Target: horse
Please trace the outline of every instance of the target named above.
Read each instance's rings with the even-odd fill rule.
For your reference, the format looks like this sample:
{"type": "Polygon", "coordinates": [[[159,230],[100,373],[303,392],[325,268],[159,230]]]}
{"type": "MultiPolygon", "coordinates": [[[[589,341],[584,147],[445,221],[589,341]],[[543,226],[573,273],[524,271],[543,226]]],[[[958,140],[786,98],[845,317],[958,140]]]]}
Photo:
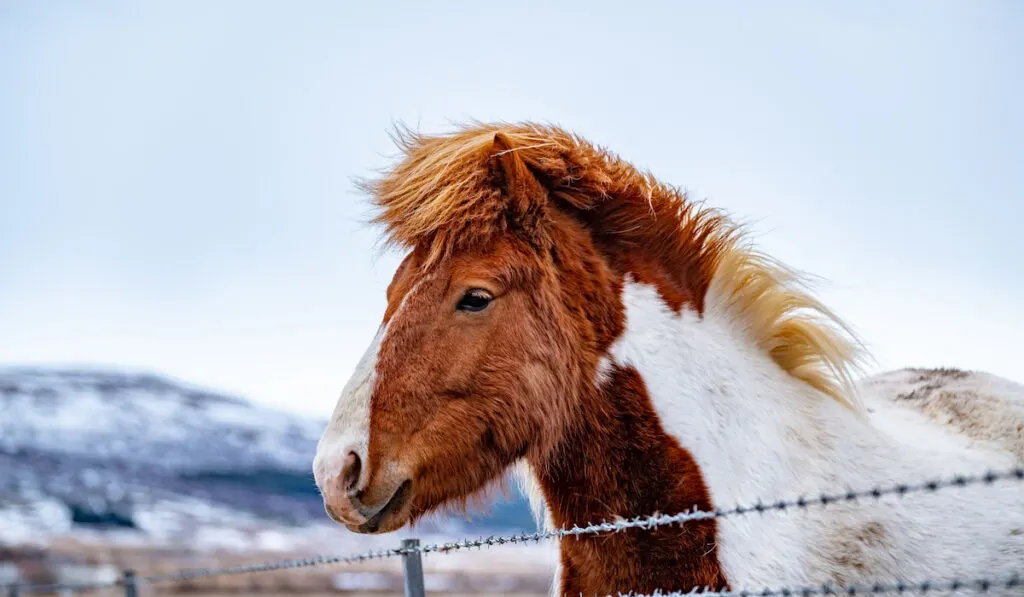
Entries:
{"type": "MultiPolygon", "coordinates": [[[[400,129],[395,137],[401,152],[396,164],[358,185],[370,196],[385,242],[405,252],[387,290],[383,321],[341,395],[317,448],[312,470],[328,516],[355,533],[388,533],[414,523],[429,513],[462,510],[513,472],[520,476],[542,526],[560,528],[651,514],[701,511],[1018,466],[1024,462],[1024,386],[987,373],[947,369],[902,369],[864,377],[869,352],[850,326],[815,297],[806,275],[757,250],[746,231],[724,211],[707,206],[601,147],[559,126],[528,123],[473,123],[436,136],[400,129]]],[[[677,525],[561,538],[552,592],[577,595],[912,582],[1010,574],[1024,563],[1024,490],[1011,481],[746,516],[699,519],[677,525]]]]}

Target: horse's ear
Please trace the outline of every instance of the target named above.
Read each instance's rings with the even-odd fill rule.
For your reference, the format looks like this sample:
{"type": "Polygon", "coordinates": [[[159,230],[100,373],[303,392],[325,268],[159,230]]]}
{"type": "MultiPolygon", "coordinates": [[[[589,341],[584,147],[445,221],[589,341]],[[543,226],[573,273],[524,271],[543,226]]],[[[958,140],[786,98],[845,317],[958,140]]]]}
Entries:
{"type": "Polygon", "coordinates": [[[501,132],[495,134],[492,149],[492,155],[496,165],[502,190],[508,198],[509,216],[516,226],[520,227],[528,234],[538,239],[543,234],[541,229],[548,199],[547,191],[517,152],[511,140],[501,132]]]}

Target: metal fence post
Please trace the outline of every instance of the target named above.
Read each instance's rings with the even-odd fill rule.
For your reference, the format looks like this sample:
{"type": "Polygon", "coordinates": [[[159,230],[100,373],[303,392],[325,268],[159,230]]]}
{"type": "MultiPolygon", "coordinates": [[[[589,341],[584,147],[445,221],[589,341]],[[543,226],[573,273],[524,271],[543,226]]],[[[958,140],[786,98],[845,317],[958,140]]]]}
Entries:
{"type": "Polygon", "coordinates": [[[406,539],[402,541],[404,572],[404,593],[405,597],[425,597],[424,579],[421,556],[418,549],[419,545],[419,539],[406,539]]]}
{"type": "Polygon", "coordinates": [[[123,582],[125,590],[125,597],[138,597],[138,593],[137,588],[135,572],[129,569],[124,571],[123,582]]]}

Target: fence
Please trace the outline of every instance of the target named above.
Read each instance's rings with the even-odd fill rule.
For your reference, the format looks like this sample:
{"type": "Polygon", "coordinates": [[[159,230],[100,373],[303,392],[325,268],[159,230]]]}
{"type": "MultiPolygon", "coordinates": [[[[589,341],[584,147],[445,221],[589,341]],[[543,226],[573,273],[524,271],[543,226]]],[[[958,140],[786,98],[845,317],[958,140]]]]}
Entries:
{"type": "MultiPolygon", "coordinates": [[[[355,562],[383,558],[402,557],[404,570],[404,592],[407,597],[423,597],[425,593],[421,558],[423,554],[452,552],[498,545],[526,543],[635,529],[648,529],[687,522],[807,508],[861,500],[928,492],[980,484],[988,485],[1005,480],[1024,481],[1024,467],[991,472],[980,475],[960,475],[913,484],[901,484],[788,500],[704,511],[696,509],[670,515],[656,515],[622,519],[567,529],[555,529],[533,533],[461,540],[456,542],[421,545],[417,539],[407,539],[397,548],[334,556],[324,556],[220,568],[185,569],[170,573],[138,577],[133,570],[125,571],[121,579],[115,582],[41,585],[10,585],[8,597],[59,593],[75,593],[123,587],[125,597],[137,597],[139,583],[152,584],[213,576],[251,573],[355,562]]],[[[808,597],[820,595],[875,595],[887,593],[976,590],[982,592],[1004,588],[1024,587],[1024,576],[1019,572],[1004,578],[981,578],[935,581],[927,579],[906,582],[835,586],[831,585],[774,588],[766,587],[757,590],[715,591],[705,588],[684,592],[657,592],[658,597],[682,596],[723,597],[808,597]]],[[[645,597],[629,593],[630,597],[645,597]]]]}

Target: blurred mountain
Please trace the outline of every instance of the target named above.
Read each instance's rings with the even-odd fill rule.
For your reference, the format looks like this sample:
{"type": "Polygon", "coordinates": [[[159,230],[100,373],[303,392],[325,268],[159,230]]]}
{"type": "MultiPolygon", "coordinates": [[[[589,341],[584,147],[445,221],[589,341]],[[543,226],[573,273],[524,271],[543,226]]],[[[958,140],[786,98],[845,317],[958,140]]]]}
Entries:
{"type": "MultiPolygon", "coordinates": [[[[38,542],[54,535],[112,533],[155,541],[194,541],[197,534],[209,529],[273,529],[285,531],[299,527],[334,525],[327,519],[311,473],[312,458],[325,422],[265,408],[244,400],[155,375],[111,371],[44,368],[0,368],[0,543],[38,542]]],[[[525,500],[517,492],[507,501],[501,501],[486,515],[475,516],[472,524],[457,518],[435,520],[431,529],[447,534],[533,531],[534,523],[525,500]]]]}

